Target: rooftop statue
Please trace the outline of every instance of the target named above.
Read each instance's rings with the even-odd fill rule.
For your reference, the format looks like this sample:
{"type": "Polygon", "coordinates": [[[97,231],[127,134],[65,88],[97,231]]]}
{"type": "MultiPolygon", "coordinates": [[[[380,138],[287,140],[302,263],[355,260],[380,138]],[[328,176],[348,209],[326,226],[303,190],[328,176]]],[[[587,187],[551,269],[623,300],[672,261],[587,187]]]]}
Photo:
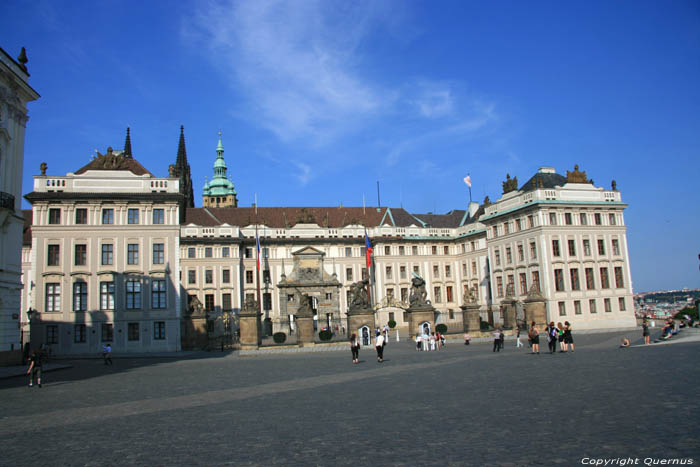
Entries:
{"type": "Polygon", "coordinates": [[[573,172],[567,170],[567,183],[592,183],[592,180],[588,180],[587,176],[585,171],[580,171],[578,165],[576,164],[573,172]]]}
{"type": "Polygon", "coordinates": [[[107,154],[102,154],[98,152],[91,165],[91,169],[117,170],[127,168],[128,164],[126,158],[121,156],[121,154],[115,154],[111,146],[107,148],[107,154]]]}
{"type": "Polygon", "coordinates": [[[516,191],[518,188],[517,176],[512,178],[512,180],[509,174],[507,174],[507,178],[506,179],[503,183],[503,195],[512,191],[516,191]]]}

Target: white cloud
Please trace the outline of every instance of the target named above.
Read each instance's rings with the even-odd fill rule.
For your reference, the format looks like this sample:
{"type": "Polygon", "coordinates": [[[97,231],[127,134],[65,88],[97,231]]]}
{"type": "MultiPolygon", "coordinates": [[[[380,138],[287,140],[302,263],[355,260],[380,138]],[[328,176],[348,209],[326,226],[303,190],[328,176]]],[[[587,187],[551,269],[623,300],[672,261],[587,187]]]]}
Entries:
{"type": "Polygon", "coordinates": [[[454,92],[449,84],[437,83],[433,83],[424,81],[417,84],[414,89],[408,90],[407,95],[414,97],[409,97],[409,102],[414,105],[422,116],[428,118],[438,118],[452,115],[454,110],[454,92]]]}
{"type": "Polygon", "coordinates": [[[302,186],[307,184],[314,177],[311,171],[311,167],[307,164],[298,161],[292,162],[297,168],[300,171],[294,175],[302,186]]]}
{"type": "Polygon", "coordinates": [[[475,102],[469,108],[461,109],[462,114],[454,116],[446,121],[444,125],[440,125],[403,139],[391,147],[384,161],[387,166],[394,166],[398,164],[404,154],[424,150],[432,141],[474,136],[483,131],[498,120],[498,116],[495,111],[494,104],[484,105],[475,102]]]}
{"type": "MultiPolygon", "coordinates": [[[[496,120],[495,105],[475,103],[473,95],[461,81],[440,81],[425,77],[392,77],[390,71],[377,81],[364,67],[371,63],[372,45],[378,30],[386,26],[398,38],[395,9],[406,10],[406,4],[393,5],[388,2],[335,2],[323,0],[288,2],[277,0],[236,1],[222,0],[203,5],[185,24],[181,40],[205,48],[211,62],[230,78],[232,88],[245,99],[245,106],[238,105],[234,114],[274,133],[286,144],[297,143],[313,150],[323,146],[324,151],[304,151],[303,162],[291,163],[300,171],[297,178],[303,186],[325,169],[320,158],[327,159],[329,146],[349,135],[355,140],[366,141],[380,138],[388,142],[385,163],[390,166],[397,165],[403,156],[442,138],[453,138],[477,134],[496,120]]],[[[337,148],[337,164],[346,164],[362,155],[342,157],[344,146],[337,148]]]]}
{"type": "Polygon", "coordinates": [[[225,72],[233,73],[237,81],[231,83],[250,99],[252,118],[285,141],[308,136],[321,143],[338,132],[351,121],[363,118],[387,104],[382,92],[361,77],[358,68],[362,58],[356,50],[375,20],[373,8],[352,8],[320,1],[286,2],[267,0],[258,0],[251,2],[233,2],[213,3],[200,10],[194,21],[195,30],[188,29],[184,31],[188,40],[198,35],[210,48],[211,60],[223,66],[225,72]]]}

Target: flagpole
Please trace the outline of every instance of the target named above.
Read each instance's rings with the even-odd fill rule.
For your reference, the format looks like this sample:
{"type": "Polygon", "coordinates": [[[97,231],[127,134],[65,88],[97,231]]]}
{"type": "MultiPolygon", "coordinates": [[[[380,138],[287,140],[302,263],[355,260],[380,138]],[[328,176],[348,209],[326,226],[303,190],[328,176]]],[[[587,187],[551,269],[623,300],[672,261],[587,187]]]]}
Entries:
{"type": "Polygon", "coordinates": [[[256,278],[257,296],[258,306],[258,311],[259,315],[262,315],[261,300],[260,277],[260,266],[261,262],[260,253],[261,251],[259,241],[257,219],[256,222],[256,252],[257,256],[256,267],[257,271],[256,278]]]}

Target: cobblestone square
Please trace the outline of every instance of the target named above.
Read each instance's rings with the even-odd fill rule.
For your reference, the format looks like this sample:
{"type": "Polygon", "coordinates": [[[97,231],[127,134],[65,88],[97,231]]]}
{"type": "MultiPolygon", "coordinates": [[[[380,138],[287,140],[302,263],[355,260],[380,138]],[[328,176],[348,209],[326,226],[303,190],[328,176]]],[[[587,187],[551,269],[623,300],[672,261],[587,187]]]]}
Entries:
{"type": "Polygon", "coordinates": [[[234,354],[203,354],[187,358],[115,358],[112,368],[95,359],[71,360],[72,368],[45,373],[43,388],[28,388],[26,377],[0,379],[0,433],[3,439],[1,465],[471,465],[580,465],[583,459],[639,458],[638,466],[646,459],[693,459],[694,464],[700,463],[700,380],[698,342],[618,349],[621,336],[638,337],[629,333],[575,335],[576,353],[531,355],[508,340],[504,352],[494,353],[490,343],[463,345],[455,341],[439,352],[416,352],[411,342],[389,343],[383,364],[377,363],[373,349],[362,348],[359,365],[352,365],[349,351],[279,354],[243,357],[234,354]]]}

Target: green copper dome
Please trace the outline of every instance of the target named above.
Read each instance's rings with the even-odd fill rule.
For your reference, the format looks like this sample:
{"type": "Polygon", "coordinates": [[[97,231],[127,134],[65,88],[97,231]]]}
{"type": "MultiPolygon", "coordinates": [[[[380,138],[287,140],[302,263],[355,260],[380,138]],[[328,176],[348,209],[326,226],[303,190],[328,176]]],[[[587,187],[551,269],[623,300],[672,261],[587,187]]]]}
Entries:
{"type": "Polygon", "coordinates": [[[222,196],[235,195],[236,193],[233,182],[227,178],[227,169],[225,161],[223,157],[224,150],[221,139],[221,132],[219,132],[219,141],[216,149],[217,157],[214,166],[214,175],[211,181],[205,183],[203,190],[203,196],[222,196]]]}

